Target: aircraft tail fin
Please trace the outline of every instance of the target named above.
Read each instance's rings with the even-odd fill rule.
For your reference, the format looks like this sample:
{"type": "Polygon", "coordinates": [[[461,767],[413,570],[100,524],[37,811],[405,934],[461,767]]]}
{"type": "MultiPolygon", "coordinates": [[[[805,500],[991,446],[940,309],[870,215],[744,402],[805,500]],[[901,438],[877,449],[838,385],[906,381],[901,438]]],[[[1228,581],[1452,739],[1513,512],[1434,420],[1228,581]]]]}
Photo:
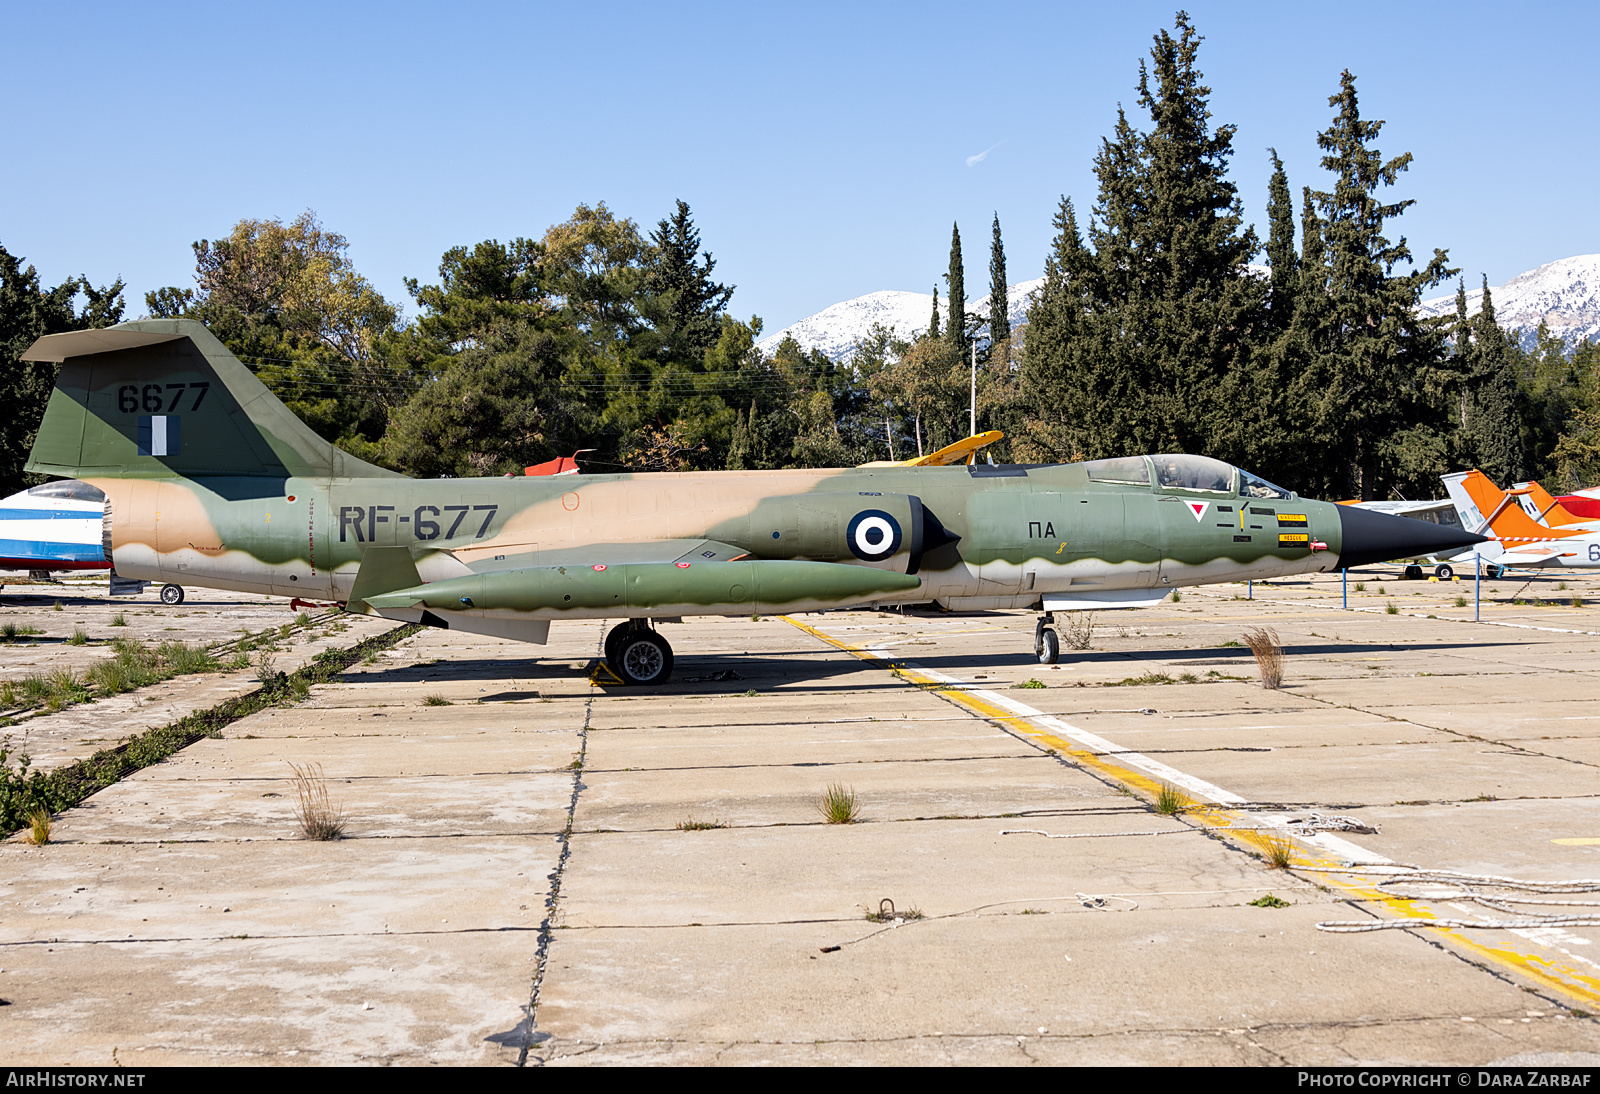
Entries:
{"type": "Polygon", "coordinates": [[[1537,482],[1517,483],[1516,489],[1526,491],[1527,502],[1533,507],[1530,515],[1537,521],[1557,528],[1586,523],[1593,519],[1580,516],[1572,512],[1537,482]]]}
{"type": "Polygon", "coordinates": [[[1537,523],[1517,504],[1514,496],[1500,489],[1479,470],[1442,476],[1447,490],[1466,526],[1472,530],[1504,540],[1538,540],[1577,534],[1574,530],[1553,529],[1537,523]]]}
{"type": "Polygon", "coordinates": [[[201,324],[191,319],[131,321],[114,327],[44,336],[21,356],[24,360],[62,363],[26,468],[31,472],[81,479],[219,476],[258,478],[394,477],[396,473],[359,460],[319,437],[284,405],[201,324]]]}

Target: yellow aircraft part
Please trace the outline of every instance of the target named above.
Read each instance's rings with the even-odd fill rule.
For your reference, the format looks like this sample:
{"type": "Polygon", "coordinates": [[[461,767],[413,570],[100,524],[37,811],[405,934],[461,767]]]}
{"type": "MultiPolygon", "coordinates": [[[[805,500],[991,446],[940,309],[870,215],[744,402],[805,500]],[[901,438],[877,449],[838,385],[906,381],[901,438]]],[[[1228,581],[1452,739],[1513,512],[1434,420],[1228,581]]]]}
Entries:
{"type": "Polygon", "coordinates": [[[872,461],[857,466],[867,468],[905,466],[939,466],[973,462],[978,450],[1003,438],[1003,431],[986,431],[955,442],[929,454],[902,461],[872,461]]]}

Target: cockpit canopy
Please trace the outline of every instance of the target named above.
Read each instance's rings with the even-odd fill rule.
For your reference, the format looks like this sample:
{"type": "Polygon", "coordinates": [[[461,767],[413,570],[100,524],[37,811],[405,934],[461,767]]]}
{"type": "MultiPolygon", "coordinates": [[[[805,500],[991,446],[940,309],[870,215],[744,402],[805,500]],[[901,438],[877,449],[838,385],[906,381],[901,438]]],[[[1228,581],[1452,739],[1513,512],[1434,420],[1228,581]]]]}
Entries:
{"type": "Polygon", "coordinates": [[[1108,459],[1087,462],[1084,466],[1090,481],[1144,485],[1154,484],[1159,488],[1232,494],[1235,490],[1235,474],[1239,496],[1255,499],[1289,499],[1290,492],[1250,473],[1218,460],[1203,456],[1178,453],[1108,459]]]}

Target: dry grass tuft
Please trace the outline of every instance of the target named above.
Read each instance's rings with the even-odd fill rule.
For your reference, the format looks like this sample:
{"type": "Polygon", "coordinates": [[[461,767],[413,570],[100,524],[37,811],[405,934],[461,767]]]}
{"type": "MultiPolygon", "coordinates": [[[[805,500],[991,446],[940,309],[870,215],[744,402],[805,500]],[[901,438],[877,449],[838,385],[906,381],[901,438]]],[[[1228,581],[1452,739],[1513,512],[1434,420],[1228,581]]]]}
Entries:
{"type": "Polygon", "coordinates": [[[830,784],[818,803],[818,808],[827,824],[847,824],[855,822],[859,818],[860,806],[852,788],[846,788],[843,784],[830,784]]]}
{"type": "Polygon", "coordinates": [[[291,762],[297,799],[296,818],[304,838],[323,841],[341,838],[347,823],[343,810],[332,803],[325,778],[320,764],[309,764],[303,768],[291,762]]]}
{"type": "Polygon", "coordinates": [[[1282,685],[1284,653],[1276,632],[1271,628],[1261,628],[1244,633],[1243,639],[1254,655],[1260,671],[1261,686],[1266,689],[1277,689],[1282,685]]]}
{"type": "Polygon", "coordinates": [[[29,830],[28,841],[37,846],[43,846],[49,842],[53,824],[53,820],[49,811],[41,806],[35,808],[27,817],[29,830]]]}
{"type": "Polygon", "coordinates": [[[683,831],[700,831],[726,828],[728,825],[720,821],[714,820],[703,820],[690,817],[679,821],[675,826],[676,830],[683,831]]]}
{"type": "Polygon", "coordinates": [[[1095,623],[1094,613],[1087,611],[1069,613],[1066,618],[1066,626],[1064,630],[1064,643],[1067,648],[1075,650],[1087,650],[1091,648],[1095,623]]]}
{"type": "Polygon", "coordinates": [[[445,696],[436,693],[427,695],[423,701],[424,705],[429,706],[443,706],[454,705],[452,701],[448,700],[445,696]]]}

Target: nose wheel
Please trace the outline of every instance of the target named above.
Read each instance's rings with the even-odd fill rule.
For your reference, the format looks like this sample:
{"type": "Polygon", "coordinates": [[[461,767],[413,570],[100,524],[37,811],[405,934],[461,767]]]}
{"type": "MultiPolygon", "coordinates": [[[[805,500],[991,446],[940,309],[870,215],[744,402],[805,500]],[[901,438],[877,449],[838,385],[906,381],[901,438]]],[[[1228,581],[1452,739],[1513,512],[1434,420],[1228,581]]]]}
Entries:
{"type": "Polygon", "coordinates": [[[1034,647],[1034,651],[1040,664],[1054,664],[1058,662],[1060,649],[1058,634],[1048,625],[1054,622],[1052,613],[1046,612],[1037,620],[1034,647]]]}
{"type": "Polygon", "coordinates": [[[673,654],[669,643],[657,632],[650,629],[647,620],[627,620],[612,629],[605,639],[605,658],[612,671],[628,685],[643,686],[665,683],[670,677],[673,665],[673,654]]]}

